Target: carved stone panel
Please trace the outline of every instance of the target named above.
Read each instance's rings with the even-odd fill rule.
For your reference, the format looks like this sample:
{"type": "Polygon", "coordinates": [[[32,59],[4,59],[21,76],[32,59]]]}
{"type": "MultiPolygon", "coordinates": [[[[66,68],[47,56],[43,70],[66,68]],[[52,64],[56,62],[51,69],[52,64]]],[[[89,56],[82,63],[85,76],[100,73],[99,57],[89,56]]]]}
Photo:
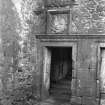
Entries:
{"type": "Polygon", "coordinates": [[[48,24],[47,22],[48,26],[47,29],[47,33],[67,33],[67,24],[68,18],[68,14],[49,14],[48,20],[48,24]]]}

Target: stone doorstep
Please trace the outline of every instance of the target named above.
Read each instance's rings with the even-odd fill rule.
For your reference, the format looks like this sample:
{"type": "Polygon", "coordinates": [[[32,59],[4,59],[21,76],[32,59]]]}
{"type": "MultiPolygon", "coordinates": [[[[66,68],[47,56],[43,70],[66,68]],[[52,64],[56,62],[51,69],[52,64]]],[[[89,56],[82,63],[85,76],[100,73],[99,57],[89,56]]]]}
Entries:
{"type": "Polygon", "coordinates": [[[63,102],[56,100],[51,97],[52,98],[49,98],[45,100],[40,102],[40,105],[82,105],[80,104],[67,102],[63,102]]]}

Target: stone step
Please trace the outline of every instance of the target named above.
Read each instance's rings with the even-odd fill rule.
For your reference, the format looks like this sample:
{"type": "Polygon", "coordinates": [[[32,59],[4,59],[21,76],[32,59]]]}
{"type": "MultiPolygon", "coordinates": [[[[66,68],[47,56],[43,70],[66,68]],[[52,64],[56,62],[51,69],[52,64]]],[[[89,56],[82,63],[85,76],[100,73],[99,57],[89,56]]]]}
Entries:
{"type": "Polygon", "coordinates": [[[57,84],[53,84],[52,83],[51,88],[61,89],[65,89],[70,90],[71,88],[71,84],[69,85],[59,84],[61,85],[57,84]]]}
{"type": "Polygon", "coordinates": [[[65,94],[71,94],[71,89],[58,88],[52,88],[52,90],[51,88],[49,92],[52,94],[52,93],[65,94]]]}
{"type": "Polygon", "coordinates": [[[66,80],[63,80],[58,82],[60,84],[69,84],[67,85],[71,84],[71,81],[66,80]]]}
{"type": "Polygon", "coordinates": [[[67,80],[63,79],[64,80],[60,80],[56,82],[52,82],[52,84],[71,84],[71,80],[67,80]]]}
{"type": "Polygon", "coordinates": [[[63,95],[55,94],[50,95],[56,100],[63,101],[70,101],[70,95],[65,95],[61,94],[63,95]]]}

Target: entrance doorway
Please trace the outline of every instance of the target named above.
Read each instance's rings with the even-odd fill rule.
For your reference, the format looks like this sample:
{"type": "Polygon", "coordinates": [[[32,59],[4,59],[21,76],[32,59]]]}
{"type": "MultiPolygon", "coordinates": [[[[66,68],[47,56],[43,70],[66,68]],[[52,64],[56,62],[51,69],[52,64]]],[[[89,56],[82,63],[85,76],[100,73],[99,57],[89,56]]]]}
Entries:
{"type": "Polygon", "coordinates": [[[71,93],[71,89],[72,73],[72,47],[52,47],[51,49],[50,47],[51,53],[51,59],[50,74],[50,84],[49,91],[49,95],[55,97],[53,98],[69,101],[70,99],[71,93]]]}
{"type": "Polygon", "coordinates": [[[51,44],[48,43],[47,45],[45,42],[43,49],[43,71],[42,75],[43,74],[42,82],[42,86],[41,90],[42,88],[41,95],[42,99],[46,99],[50,97],[50,96],[54,98],[55,99],[68,100],[69,102],[71,97],[72,91],[75,91],[72,88],[73,84],[72,79],[73,78],[77,75],[74,74],[74,70],[76,73],[76,44],[74,43],[60,43],[59,45],[55,43],[51,44]]]}

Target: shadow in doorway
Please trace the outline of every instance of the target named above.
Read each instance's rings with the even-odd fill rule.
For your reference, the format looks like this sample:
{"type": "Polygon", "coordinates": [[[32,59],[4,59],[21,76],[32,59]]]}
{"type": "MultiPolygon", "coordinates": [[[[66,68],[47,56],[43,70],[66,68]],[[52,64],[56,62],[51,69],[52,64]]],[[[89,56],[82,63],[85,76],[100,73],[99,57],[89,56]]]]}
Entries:
{"type": "Polygon", "coordinates": [[[53,97],[55,100],[64,101],[70,101],[71,93],[71,88],[72,72],[72,47],[51,47],[51,64],[50,68],[51,66],[50,71],[50,82],[49,95],[53,97]]]}

